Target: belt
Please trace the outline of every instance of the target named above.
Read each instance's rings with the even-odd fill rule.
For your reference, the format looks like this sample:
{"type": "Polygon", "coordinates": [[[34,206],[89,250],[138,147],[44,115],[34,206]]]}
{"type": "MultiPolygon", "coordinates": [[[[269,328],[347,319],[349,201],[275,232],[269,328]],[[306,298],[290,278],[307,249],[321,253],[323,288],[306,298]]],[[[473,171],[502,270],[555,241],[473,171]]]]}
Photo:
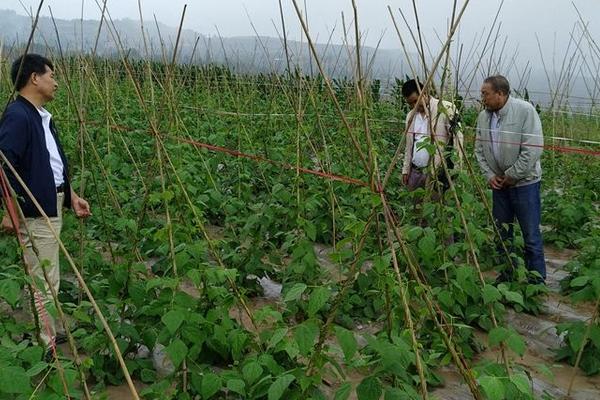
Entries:
{"type": "Polygon", "coordinates": [[[413,163],[411,163],[411,168],[420,172],[421,172],[427,168],[427,166],[423,167],[419,167],[417,166],[413,163]]]}
{"type": "Polygon", "coordinates": [[[65,189],[65,185],[64,183],[56,187],[56,192],[59,193],[64,193],[65,189]]]}

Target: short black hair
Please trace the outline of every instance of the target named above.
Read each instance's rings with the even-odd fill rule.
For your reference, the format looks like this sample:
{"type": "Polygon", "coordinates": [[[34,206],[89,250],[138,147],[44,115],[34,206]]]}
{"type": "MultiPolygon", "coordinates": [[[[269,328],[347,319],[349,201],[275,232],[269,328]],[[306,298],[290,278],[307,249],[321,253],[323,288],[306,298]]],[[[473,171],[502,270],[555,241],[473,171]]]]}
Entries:
{"type": "Polygon", "coordinates": [[[16,59],[13,63],[11,69],[11,78],[16,90],[19,91],[25,87],[30,78],[33,73],[44,74],[46,71],[46,66],[50,67],[50,71],[55,69],[51,61],[45,57],[37,54],[25,54],[16,59]],[[19,69],[21,69],[20,75],[19,73],[19,69]]]}
{"type": "Polygon", "coordinates": [[[419,88],[422,92],[423,90],[423,84],[417,79],[418,80],[412,79],[410,79],[403,83],[402,88],[402,95],[406,98],[413,94],[414,92],[419,93],[419,88]]]}
{"type": "Polygon", "coordinates": [[[495,92],[499,92],[503,94],[508,96],[510,93],[510,86],[509,82],[505,76],[499,75],[493,75],[495,76],[490,76],[484,79],[484,84],[486,83],[490,84],[492,88],[495,92]]]}

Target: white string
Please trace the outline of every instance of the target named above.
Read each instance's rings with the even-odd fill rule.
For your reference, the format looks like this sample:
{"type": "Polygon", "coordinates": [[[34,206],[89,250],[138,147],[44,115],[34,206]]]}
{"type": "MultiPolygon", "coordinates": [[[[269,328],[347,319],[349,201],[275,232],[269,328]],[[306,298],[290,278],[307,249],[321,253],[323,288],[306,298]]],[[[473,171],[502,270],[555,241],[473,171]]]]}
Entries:
{"type": "MultiPolygon", "coordinates": [[[[206,109],[190,106],[184,106],[182,107],[201,111],[207,113],[212,113],[220,115],[225,115],[245,117],[295,117],[298,115],[291,113],[240,113],[231,111],[206,109]]],[[[588,139],[580,139],[561,136],[555,136],[543,135],[544,139],[556,140],[570,142],[581,143],[591,145],[600,145],[600,141],[596,141],[588,139]]],[[[536,137],[541,135],[520,132],[503,130],[499,130],[498,134],[519,134],[519,135],[536,137]]],[[[404,123],[404,121],[397,119],[369,119],[369,121],[393,123],[404,123]]],[[[468,126],[464,127],[464,129],[471,130],[476,130],[477,128],[468,126]]],[[[307,116],[316,117],[318,114],[303,114],[303,116],[307,116]]],[[[320,115],[321,117],[330,118],[335,118],[335,116],[320,115]]],[[[482,131],[489,131],[489,128],[479,128],[482,131]]],[[[353,117],[349,117],[349,119],[353,119],[353,117]]],[[[354,118],[358,119],[359,117],[354,118]]]]}
{"type": "MultiPolygon", "coordinates": [[[[600,141],[594,141],[587,139],[580,139],[563,137],[557,136],[553,136],[543,135],[542,137],[545,139],[559,140],[563,141],[576,142],[596,145],[600,145],[600,141]]],[[[539,137],[541,135],[521,132],[509,131],[503,130],[499,130],[498,133],[507,134],[505,135],[512,134],[517,134],[525,136],[539,137]]],[[[479,129],[481,131],[487,132],[492,131],[488,128],[484,128],[466,127],[466,129],[475,130],[479,129]]]]}

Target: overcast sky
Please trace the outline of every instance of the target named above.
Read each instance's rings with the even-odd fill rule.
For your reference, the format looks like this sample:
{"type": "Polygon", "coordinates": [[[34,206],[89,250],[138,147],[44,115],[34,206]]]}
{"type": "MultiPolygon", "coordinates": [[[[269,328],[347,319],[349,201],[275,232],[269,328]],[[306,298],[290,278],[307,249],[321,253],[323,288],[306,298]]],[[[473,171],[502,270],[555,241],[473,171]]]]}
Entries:
{"type": "MultiPolygon", "coordinates": [[[[144,17],[150,21],[155,13],[158,20],[172,26],[178,26],[184,4],[188,4],[185,27],[203,34],[215,35],[218,29],[222,36],[237,36],[254,35],[250,22],[252,21],[260,35],[277,36],[273,23],[280,29],[278,0],[141,0],[144,17]]],[[[570,0],[505,0],[499,19],[502,23],[502,35],[508,37],[507,48],[512,49],[519,48],[519,54],[536,59],[539,53],[536,41],[536,32],[542,43],[543,50],[549,58],[556,46],[557,63],[561,63],[574,23],[580,20],[570,0]]],[[[388,4],[396,11],[397,21],[402,24],[397,8],[402,8],[414,27],[414,17],[411,0],[356,0],[359,13],[359,24],[367,45],[375,45],[383,34],[381,48],[399,48],[400,44],[387,9],[388,4]]],[[[340,13],[344,12],[347,24],[351,19],[352,13],[351,0],[297,0],[302,8],[306,4],[311,34],[322,42],[326,41],[335,26],[333,41],[340,44],[342,37],[340,13]]],[[[501,0],[471,0],[464,16],[459,38],[468,47],[473,39],[490,27],[501,0]]],[[[434,32],[444,33],[452,10],[453,0],[417,0],[421,25],[425,37],[432,47],[439,46],[434,32]]],[[[589,28],[593,36],[600,42],[600,0],[573,0],[581,13],[590,23],[589,28]]],[[[48,16],[48,6],[52,6],[55,17],[68,19],[81,17],[82,0],[46,0],[43,13],[48,16]]],[[[113,18],[139,19],[138,0],[108,0],[108,8],[113,18]]],[[[300,27],[291,0],[282,0],[289,38],[300,39],[300,27]]],[[[36,10],[39,0],[0,0],[0,8],[8,8],[24,14],[23,6],[36,10]]],[[[99,19],[100,11],[94,0],[83,0],[83,14],[85,19],[99,19]]],[[[457,0],[460,7],[464,0],[457,0]]]]}

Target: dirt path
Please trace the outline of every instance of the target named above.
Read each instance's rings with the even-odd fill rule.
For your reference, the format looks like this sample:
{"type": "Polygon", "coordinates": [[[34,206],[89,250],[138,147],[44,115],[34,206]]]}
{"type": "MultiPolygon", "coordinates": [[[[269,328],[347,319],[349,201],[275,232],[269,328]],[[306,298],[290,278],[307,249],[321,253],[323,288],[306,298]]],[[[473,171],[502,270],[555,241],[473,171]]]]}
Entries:
{"type": "MultiPolygon", "coordinates": [[[[533,383],[533,387],[536,398],[541,398],[545,394],[557,399],[565,399],[573,370],[573,368],[565,363],[558,363],[554,361],[552,349],[558,348],[562,342],[561,338],[556,334],[556,325],[561,322],[579,320],[586,321],[592,314],[593,308],[591,304],[572,304],[569,299],[559,294],[559,283],[568,273],[562,268],[576,253],[570,250],[559,251],[555,249],[547,248],[546,252],[547,268],[547,286],[550,292],[544,304],[543,313],[537,316],[516,312],[510,310],[507,316],[507,323],[520,333],[526,341],[527,349],[525,355],[521,358],[514,354],[510,355],[512,361],[526,370],[531,376],[533,383]],[[546,366],[553,375],[548,376],[541,366],[546,366]]],[[[432,392],[439,399],[448,400],[462,400],[472,398],[467,386],[463,384],[460,375],[452,368],[439,371],[446,381],[445,386],[432,392]]],[[[583,376],[582,371],[577,371],[571,396],[572,400],[600,400],[600,376],[590,377],[583,376]]],[[[473,363],[486,359],[497,361],[500,356],[499,352],[488,349],[479,355],[473,363]]],[[[481,334],[482,342],[487,343],[486,335],[481,334]]]]}

